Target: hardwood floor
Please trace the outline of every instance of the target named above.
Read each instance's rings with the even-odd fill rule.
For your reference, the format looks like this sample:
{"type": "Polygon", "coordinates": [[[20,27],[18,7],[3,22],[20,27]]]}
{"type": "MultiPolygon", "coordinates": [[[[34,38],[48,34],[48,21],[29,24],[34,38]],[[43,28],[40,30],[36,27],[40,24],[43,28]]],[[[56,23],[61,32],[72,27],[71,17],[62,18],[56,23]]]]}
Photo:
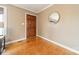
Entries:
{"type": "Polygon", "coordinates": [[[2,54],[11,55],[71,55],[76,54],[72,52],[67,50],[68,49],[65,49],[54,44],[43,39],[39,37],[35,37],[33,38],[29,38],[29,39],[18,42],[11,44],[7,45],[6,48],[5,52],[2,54]]]}

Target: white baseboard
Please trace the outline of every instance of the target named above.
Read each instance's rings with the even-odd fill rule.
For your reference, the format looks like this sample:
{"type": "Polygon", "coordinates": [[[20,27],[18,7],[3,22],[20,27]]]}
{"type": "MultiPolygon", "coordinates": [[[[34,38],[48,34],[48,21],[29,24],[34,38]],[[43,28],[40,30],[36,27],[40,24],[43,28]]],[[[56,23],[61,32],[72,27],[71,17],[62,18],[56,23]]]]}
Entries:
{"type": "Polygon", "coordinates": [[[20,41],[25,40],[25,38],[21,38],[21,39],[16,40],[5,43],[7,45],[13,43],[20,41]]]}
{"type": "Polygon", "coordinates": [[[46,40],[59,46],[68,50],[77,54],[79,54],[79,52],[73,49],[66,46],[54,41],[48,39],[39,35],[37,35],[37,36],[42,38],[46,40]]]}

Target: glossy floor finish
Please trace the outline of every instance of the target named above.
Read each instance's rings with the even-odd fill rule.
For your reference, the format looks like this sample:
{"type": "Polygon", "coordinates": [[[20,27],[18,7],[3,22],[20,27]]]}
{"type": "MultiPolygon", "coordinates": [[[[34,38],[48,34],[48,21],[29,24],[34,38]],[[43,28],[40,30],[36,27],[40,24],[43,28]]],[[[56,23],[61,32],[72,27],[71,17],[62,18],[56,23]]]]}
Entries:
{"type": "Polygon", "coordinates": [[[5,52],[2,54],[11,55],[71,55],[76,54],[65,49],[54,44],[43,39],[39,37],[35,37],[33,38],[29,38],[29,39],[18,42],[11,44],[7,45],[6,48],[5,52]]]}

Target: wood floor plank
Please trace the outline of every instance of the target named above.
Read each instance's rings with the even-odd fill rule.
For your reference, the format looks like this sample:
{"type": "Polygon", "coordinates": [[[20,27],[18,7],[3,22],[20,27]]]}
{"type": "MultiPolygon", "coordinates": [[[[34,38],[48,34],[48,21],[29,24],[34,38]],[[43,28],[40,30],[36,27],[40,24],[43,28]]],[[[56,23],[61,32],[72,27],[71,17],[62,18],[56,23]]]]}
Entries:
{"type": "Polygon", "coordinates": [[[25,40],[11,44],[7,45],[6,48],[6,49],[4,54],[9,55],[73,55],[77,53],[74,53],[68,50],[58,46],[54,44],[43,39],[39,37],[35,37],[33,38],[29,38],[25,40]]]}

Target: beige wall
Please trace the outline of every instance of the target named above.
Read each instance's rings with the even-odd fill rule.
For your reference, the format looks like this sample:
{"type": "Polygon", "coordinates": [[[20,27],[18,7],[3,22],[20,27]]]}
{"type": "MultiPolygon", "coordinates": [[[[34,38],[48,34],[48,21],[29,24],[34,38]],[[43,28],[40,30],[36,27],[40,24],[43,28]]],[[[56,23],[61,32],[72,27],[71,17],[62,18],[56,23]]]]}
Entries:
{"type": "Polygon", "coordinates": [[[52,5],[54,6],[50,7],[42,12],[38,14],[38,35],[42,36],[49,39],[50,40],[52,40],[62,44],[70,47],[74,49],[79,50],[79,5],[52,5]],[[55,11],[58,11],[60,14],[60,21],[56,24],[49,22],[48,16],[53,12],[55,11]]]}
{"type": "Polygon", "coordinates": [[[5,6],[7,9],[7,22],[8,26],[7,24],[8,28],[7,37],[6,41],[9,41],[7,42],[16,40],[20,39],[25,38],[25,24],[23,26],[22,23],[25,23],[25,17],[25,13],[30,14],[36,14],[34,13],[23,9],[10,5],[0,5],[1,6],[5,6]]]}

